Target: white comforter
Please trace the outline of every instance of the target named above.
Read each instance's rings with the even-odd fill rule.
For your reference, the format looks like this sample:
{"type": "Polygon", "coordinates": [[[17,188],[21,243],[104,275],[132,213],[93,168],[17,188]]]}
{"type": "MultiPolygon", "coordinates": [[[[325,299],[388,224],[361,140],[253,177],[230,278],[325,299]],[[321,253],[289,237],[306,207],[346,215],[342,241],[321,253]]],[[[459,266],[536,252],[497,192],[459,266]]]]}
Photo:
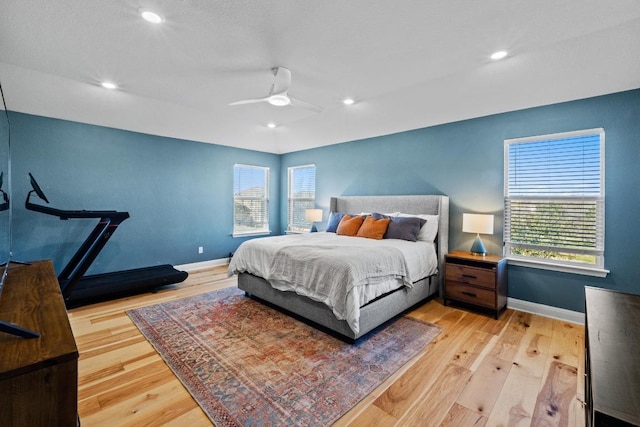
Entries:
{"type": "Polygon", "coordinates": [[[359,333],[359,321],[360,307],[381,295],[403,286],[410,287],[417,281],[437,272],[437,261],[434,243],[412,242],[395,239],[378,240],[356,237],[340,236],[333,233],[312,233],[260,238],[247,241],[240,245],[233,257],[228,270],[229,275],[245,272],[264,278],[276,289],[295,292],[328,305],[338,319],[345,320],[355,333],[359,333]]]}

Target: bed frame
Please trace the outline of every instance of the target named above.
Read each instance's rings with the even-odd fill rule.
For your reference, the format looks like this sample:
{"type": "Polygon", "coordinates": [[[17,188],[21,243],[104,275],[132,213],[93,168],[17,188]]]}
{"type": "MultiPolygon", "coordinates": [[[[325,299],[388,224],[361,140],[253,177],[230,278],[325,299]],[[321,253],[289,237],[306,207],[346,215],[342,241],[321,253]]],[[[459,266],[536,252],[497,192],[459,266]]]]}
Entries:
{"type": "Polygon", "coordinates": [[[344,320],[338,320],[327,306],[292,292],[284,292],[272,288],[265,279],[246,273],[241,273],[238,277],[238,287],[248,295],[267,302],[276,307],[280,308],[331,332],[348,341],[352,342],[389,320],[428,298],[438,294],[442,295],[442,286],[444,271],[444,256],[448,251],[449,219],[449,200],[448,196],[432,195],[408,195],[404,196],[348,196],[331,198],[330,211],[348,213],[375,212],[385,213],[398,212],[413,214],[424,214],[439,215],[439,225],[436,239],[438,263],[438,274],[421,280],[412,288],[402,288],[377,299],[360,308],[359,333],[355,334],[344,320]]]}

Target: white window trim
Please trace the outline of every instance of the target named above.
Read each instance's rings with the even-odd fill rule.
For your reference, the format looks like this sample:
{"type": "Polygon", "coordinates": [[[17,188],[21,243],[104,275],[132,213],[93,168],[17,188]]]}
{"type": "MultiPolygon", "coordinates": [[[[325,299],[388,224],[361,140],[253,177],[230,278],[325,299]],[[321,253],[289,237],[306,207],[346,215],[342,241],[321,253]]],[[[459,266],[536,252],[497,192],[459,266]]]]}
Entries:
{"type": "MultiPolygon", "coordinates": [[[[506,245],[503,251],[509,265],[520,266],[560,272],[584,275],[605,278],[610,271],[604,268],[604,254],[602,257],[602,266],[590,266],[567,262],[546,260],[542,258],[537,259],[506,254],[507,248],[506,245]]],[[[598,133],[601,135],[600,146],[600,180],[602,188],[602,202],[604,207],[605,175],[605,160],[604,156],[605,148],[605,135],[603,127],[584,130],[542,135],[527,137],[508,139],[504,140],[504,187],[505,201],[508,185],[507,171],[508,157],[508,145],[518,142],[521,143],[549,139],[560,139],[564,137],[587,135],[598,133]]],[[[603,238],[605,237],[603,223],[603,238]]]]}
{"type": "Polygon", "coordinates": [[[249,237],[256,236],[264,236],[271,235],[273,231],[269,230],[268,231],[254,232],[236,233],[232,233],[231,236],[235,238],[249,237]]]}
{"type": "MultiPolygon", "coordinates": [[[[269,209],[269,204],[270,200],[269,195],[269,190],[270,168],[266,166],[251,165],[245,164],[239,164],[234,164],[234,169],[237,167],[247,168],[260,169],[265,171],[265,199],[267,203],[267,213],[266,211],[267,219],[267,230],[252,231],[240,232],[235,231],[235,202],[236,200],[234,192],[233,201],[233,210],[234,208],[232,231],[231,236],[235,238],[249,237],[256,236],[264,236],[272,234],[272,231],[270,230],[269,209]]],[[[233,182],[234,186],[235,186],[235,181],[233,182]]]]}
{"type": "MultiPolygon", "coordinates": [[[[292,225],[289,221],[290,217],[290,210],[292,197],[291,196],[292,175],[294,170],[304,168],[312,167],[316,168],[316,164],[307,164],[303,165],[293,166],[288,167],[287,198],[287,227],[285,233],[288,234],[299,234],[307,232],[311,229],[312,225],[306,228],[300,227],[292,227],[292,225]]],[[[306,200],[313,201],[314,206],[315,208],[315,196],[313,200],[309,198],[295,198],[298,200],[306,200]]],[[[314,195],[315,193],[315,187],[314,189],[314,195]]]]}
{"type": "Polygon", "coordinates": [[[572,265],[557,263],[553,263],[549,261],[526,259],[513,256],[507,256],[507,261],[509,265],[521,266],[546,270],[577,274],[605,278],[610,271],[610,270],[593,267],[584,267],[576,265],[572,265]]]}

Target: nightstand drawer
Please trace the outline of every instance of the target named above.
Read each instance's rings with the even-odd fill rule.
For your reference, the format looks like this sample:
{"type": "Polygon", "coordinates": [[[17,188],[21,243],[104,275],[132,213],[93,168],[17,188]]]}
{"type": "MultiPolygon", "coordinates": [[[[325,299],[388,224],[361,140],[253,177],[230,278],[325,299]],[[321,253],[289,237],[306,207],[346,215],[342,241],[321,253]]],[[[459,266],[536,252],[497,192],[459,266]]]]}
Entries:
{"type": "Polygon", "coordinates": [[[471,287],[463,283],[453,282],[447,282],[445,294],[446,292],[445,298],[466,302],[472,304],[491,308],[495,308],[495,302],[496,296],[495,292],[485,289],[471,287]]]}
{"type": "Polygon", "coordinates": [[[449,280],[494,290],[496,286],[496,277],[494,269],[485,269],[450,263],[446,263],[446,279],[449,280]]]}

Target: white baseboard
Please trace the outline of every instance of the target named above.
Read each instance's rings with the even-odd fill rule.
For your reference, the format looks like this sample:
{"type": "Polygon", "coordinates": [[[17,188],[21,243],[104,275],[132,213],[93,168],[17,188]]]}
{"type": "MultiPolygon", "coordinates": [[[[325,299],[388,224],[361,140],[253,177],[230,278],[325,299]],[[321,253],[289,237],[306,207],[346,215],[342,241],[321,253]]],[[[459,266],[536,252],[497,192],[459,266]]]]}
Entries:
{"type": "Polygon", "coordinates": [[[507,298],[507,307],[516,310],[535,314],[573,323],[584,325],[585,321],[585,317],[584,313],[574,311],[555,307],[531,302],[512,298],[507,298]]]}
{"type": "Polygon", "coordinates": [[[226,265],[228,264],[228,258],[224,258],[220,259],[217,259],[199,262],[174,266],[176,269],[186,271],[188,272],[203,269],[219,266],[226,265]]]}

